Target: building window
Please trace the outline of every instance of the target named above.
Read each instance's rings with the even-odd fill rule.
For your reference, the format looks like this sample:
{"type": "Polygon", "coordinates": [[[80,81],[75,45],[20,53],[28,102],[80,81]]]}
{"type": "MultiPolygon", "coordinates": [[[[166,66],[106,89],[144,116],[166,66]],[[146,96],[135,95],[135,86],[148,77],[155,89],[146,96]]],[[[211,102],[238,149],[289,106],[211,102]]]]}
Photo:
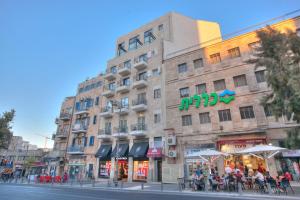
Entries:
{"type": "Polygon", "coordinates": [[[126,53],[125,47],[125,43],[123,42],[119,44],[118,45],[117,55],[120,56],[124,54],[125,53],[126,53]]]}
{"type": "Polygon", "coordinates": [[[200,68],[204,66],[203,61],[203,59],[201,58],[199,59],[197,59],[193,61],[194,65],[195,70],[196,69],[200,68]]]}
{"type": "Polygon", "coordinates": [[[88,146],[87,145],[87,140],[88,140],[86,136],[84,137],[83,138],[84,147],[88,146]]]}
{"type": "Polygon", "coordinates": [[[147,62],[148,60],[147,54],[143,54],[138,57],[138,61],[140,62],[144,61],[147,62]]]}
{"type": "Polygon", "coordinates": [[[155,39],[155,38],[152,32],[152,28],[151,30],[149,30],[145,32],[144,33],[144,44],[148,44],[152,43],[155,39]]]}
{"type": "Polygon", "coordinates": [[[93,121],[94,126],[97,122],[97,115],[94,115],[93,120],[93,121]]]}
{"type": "Polygon", "coordinates": [[[236,48],[229,49],[228,52],[230,58],[234,58],[242,56],[240,55],[240,51],[239,47],[234,47],[236,48]]]}
{"type": "Polygon", "coordinates": [[[164,29],[163,23],[162,25],[161,23],[158,27],[159,32],[160,31],[163,31],[164,29]]]}
{"type": "Polygon", "coordinates": [[[255,118],[254,112],[253,110],[253,106],[247,106],[245,107],[240,107],[240,111],[241,119],[248,119],[255,118]]]}
{"type": "Polygon", "coordinates": [[[196,93],[198,94],[207,93],[206,87],[206,83],[204,83],[196,85],[196,93]]]}
{"type": "Polygon", "coordinates": [[[250,50],[251,53],[255,53],[257,50],[257,49],[260,45],[260,41],[256,41],[256,42],[249,43],[248,46],[250,50]]]}
{"type": "Polygon", "coordinates": [[[214,85],[215,91],[218,91],[226,89],[225,79],[220,79],[222,80],[218,80],[214,81],[214,85]]]}
{"type": "Polygon", "coordinates": [[[187,72],[188,68],[187,69],[187,64],[185,63],[181,63],[183,64],[179,64],[178,67],[178,73],[183,73],[187,72]]]}
{"type": "Polygon", "coordinates": [[[161,89],[155,89],[154,92],[154,99],[162,98],[161,97],[161,89]]]}
{"type": "Polygon", "coordinates": [[[266,104],[264,107],[265,116],[268,117],[272,116],[273,115],[272,111],[270,107],[270,104],[266,104]]]}
{"type": "Polygon", "coordinates": [[[163,146],[162,137],[154,137],[154,148],[162,148],[163,146]]]}
{"type": "Polygon", "coordinates": [[[130,84],[130,78],[129,77],[122,79],[122,83],[121,81],[122,85],[123,86],[129,86],[130,84]]]}
{"type": "Polygon", "coordinates": [[[155,77],[160,75],[159,70],[157,69],[153,69],[152,71],[152,75],[155,77]]]}
{"type": "Polygon", "coordinates": [[[136,78],[136,81],[145,80],[147,80],[147,76],[148,78],[147,73],[148,72],[142,72],[138,74],[136,78]]]}
{"type": "Polygon", "coordinates": [[[93,146],[94,144],[94,136],[92,136],[90,137],[89,146],[93,146]]]}
{"type": "Polygon", "coordinates": [[[220,110],[218,111],[219,117],[220,122],[227,121],[231,121],[231,114],[230,109],[226,109],[224,110],[220,110]]]}
{"type": "Polygon", "coordinates": [[[242,75],[240,75],[233,77],[235,87],[237,87],[246,86],[247,84],[246,75],[244,74],[242,75]]]}
{"type": "Polygon", "coordinates": [[[180,96],[181,98],[186,97],[190,96],[189,95],[189,87],[184,87],[186,88],[182,88],[178,91],[180,92],[180,96]]]}
{"type": "Polygon", "coordinates": [[[200,113],[199,116],[200,120],[200,124],[212,123],[211,122],[211,118],[210,120],[209,112],[204,112],[206,113],[200,113]]]}
{"type": "Polygon", "coordinates": [[[99,97],[96,97],[95,105],[99,105],[99,97]]]}
{"type": "Polygon", "coordinates": [[[114,91],[115,89],[115,82],[111,82],[113,83],[109,83],[108,88],[110,90],[114,91]]]}
{"type": "Polygon", "coordinates": [[[161,119],[161,118],[160,114],[154,114],[154,123],[157,124],[155,123],[160,123],[161,119]]]}
{"type": "Polygon", "coordinates": [[[128,97],[123,97],[121,100],[121,107],[124,108],[128,108],[129,106],[129,101],[128,97]]]}
{"type": "Polygon", "coordinates": [[[130,50],[134,50],[138,48],[138,45],[141,45],[141,42],[140,42],[138,37],[140,36],[136,36],[134,37],[129,40],[129,45],[128,49],[130,50]]]}
{"type": "Polygon", "coordinates": [[[221,62],[221,58],[220,53],[218,53],[210,55],[210,59],[212,64],[220,63],[221,62]]]}
{"type": "Polygon", "coordinates": [[[182,126],[188,126],[192,125],[192,116],[190,115],[185,115],[183,116],[182,117],[182,126]]]}
{"type": "Polygon", "coordinates": [[[116,66],[112,66],[110,69],[110,73],[116,74],[117,72],[117,67],[116,66]]]}
{"type": "Polygon", "coordinates": [[[131,67],[131,60],[128,60],[124,62],[124,68],[126,68],[130,69],[131,67]]]}
{"type": "Polygon", "coordinates": [[[260,70],[262,71],[256,71],[255,74],[257,82],[257,83],[261,83],[266,81],[265,78],[265,70],[260,70]]]}

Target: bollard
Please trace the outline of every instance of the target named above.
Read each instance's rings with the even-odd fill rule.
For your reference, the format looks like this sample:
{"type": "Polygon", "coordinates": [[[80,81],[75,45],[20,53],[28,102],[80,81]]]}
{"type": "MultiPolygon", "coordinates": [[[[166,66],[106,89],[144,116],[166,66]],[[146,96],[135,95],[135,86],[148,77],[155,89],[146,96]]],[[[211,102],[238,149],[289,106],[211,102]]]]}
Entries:
{"type": "Polygon", "coordinates": [[[241,182],[239,182],[237,183],[238,189],[238,193],[241,194],[242,194],[242,186],[241,182]]]}
{"type": "Polygon", "coordinates": [[[161,191],[163,191],[163,182],[161,180],[161,191]]]}
{"type": "Polygon", "coordinates": [[[107,182],[107,187],[110,187],[111,186],[110,181],[109,179],[107,182]]]}
{"type": "Polygon", "coordinates": [[[179,192],[182,192],[181,183],[179,179],[178,181],[178,188],[179,192]]]}
{"type": "Polygon", "coordinates": [[[144,183],[141,183],[141,190],[144,190],[144,183]]]}
{"type": "Polygon", "coordinates": [[[95,187],[95,179],[92,179],[92,187],[95,187]]]}
{"type": "Polygon", "coordinates": [[[123,189],[123,186],[124,182],[122,180],[121,182],[121,189],[123,189]]]}

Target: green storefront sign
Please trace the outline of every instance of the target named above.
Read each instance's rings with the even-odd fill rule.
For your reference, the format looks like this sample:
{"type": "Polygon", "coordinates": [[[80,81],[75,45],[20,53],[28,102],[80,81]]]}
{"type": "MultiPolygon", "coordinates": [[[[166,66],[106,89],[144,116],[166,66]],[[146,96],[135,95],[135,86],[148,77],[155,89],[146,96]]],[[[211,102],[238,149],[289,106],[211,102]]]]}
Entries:
{"type": "Polygon", "coordinates": [[[204,107],[211,106],[213,106],[220,102],[227,104],[228,104],[235,99],[235,91],[233,91],[225,89],[224,91],[219,94],[218,94],[215,92],[209,94],[207,93],[202,93],[201,95],[195,94],[194,96],[182,98],[181,100],[181,104],[179,105],[179,109],[180,111],[184,110],[188,110],[190,105],[195,105],[196,108],[199,108],[202,101],[204,106],[204,107]]]}

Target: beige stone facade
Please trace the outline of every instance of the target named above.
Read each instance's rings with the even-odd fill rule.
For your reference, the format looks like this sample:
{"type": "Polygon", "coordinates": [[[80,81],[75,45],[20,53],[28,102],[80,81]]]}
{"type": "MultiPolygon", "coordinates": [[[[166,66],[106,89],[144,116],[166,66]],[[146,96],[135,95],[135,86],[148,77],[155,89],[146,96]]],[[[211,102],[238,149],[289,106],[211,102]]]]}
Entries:
{"type": "MultiPolygon", "coordinates": [[[[172,164],[165,165],[168,169],[164,174],[169,181],[175,181],[176,177],[190,176],[194,166],[186,161],[185,156],[188,152],[203,148],[214,147],[219,150],[224,151],[237,151],[255,144],[262,143],[270,143],[277,145],[286,137],[285,129],[295,125],[294,123],[282,118],[278,121],[264,112],[264,108],[260,105],[260,101],[263,96],[270,91],[265,81],[262,71],[264,68],[256,68],[252,65],[245,62],[253,56],[253,45],[259,45],[255,32],[250,32],[212,45],[185,53],[165,60],[164,65],[166,80],[166,129],[171,130],[165,133],[175,135],[177,139],[176,149],[177,155],[172,164]],[[205,84],[206,92],[209,94],[215,92],[219,94],[226,89],[236,92],[235,99],[228,104],[220,102],[212,106],[204,106],[204,100],[199,84],[205,84]],[[188,97],[198,94],[203,98],[198,109],[193,103],[187,110],[178,110],[181,102],[180,89],[188,97]],[[179,73],[179,65],[184,63],[187,67],[185,72],[179,73]],[[230,110],[230,119],[222,120],[229,116],[221,110],[230,110]],[[201,65],[196,61],[201,58],[201,65]],[[215,59],[217,53],[219,58],[215,59]],[[187,94],[183,91],[188,91],[187,94]]],[[[285,32],[287,28],[294,31],[299,27],[300,18],[296,18],[277,23],[273,27],[285,32]]],[[[230,165],[233,163],[224,161],[224,163],[219,161],[218,166],[220,173],[224,173],[224,165],[230,165]]],[[[270,164],[270,170],[274,175],[277,170],[273,159],[270,164]]],[[[256,162],[247,164],[253,169],[257,168],[256,162]]],[[[211,96],[210,101],[214,100],[211,96]]]]}
{"type": "MultiPolygon", "coordinates": [[[[194,170],[186,162],[185,155],[190,151],[201,148],[214,148],[225,151],[241,145],[236,142],[242,141],[242,147],[260,143],[269,143],[278,144],[285,136],[284,129],[296,125],[282,118],[277,121],[271,115],[266,116],[264,108],[259,103],[262,96],[270,91],[264,80],[263,68],[256,69],[251,65],[244,63],[252,56],[257,40],[255,32],[244,34],[222,41],[219,25],[213,22],[195,20],[176,13],[169,13],[117,39],[116,44],[116,56],[107,62],[106,73],[79,84],[77,93],[72,104],[73,114],[67,125],[71,125],[66,145],[67,153],[66,167],[71,177],[76,178],[94,177],[98,179],[123,179],[123,181],[176,182],[179,177],[188,176],[189,170],[194,170]],[[180,89],[183,96],[188,97],[198,93],[202,95],[203,86],[195,86],[206,83],[207,94],[215,92],[219,94],[226,89],[235,91],[235,99],[228,104],[219,101],[213,105],[204,106],[202,101],[197,109],[193,103],[188,109],[178,110],[181,102],[180,89]],[[224,119],[221,123],[219,115],[224,119]],[[220,114],[219,110],[225,110],[220,114]]],[[[299,18],[276,23],[274,27],[284,31],[287,27],[294,30],[299,26],[299,18]]],[[[227,160],[221,160],[217,164],[221,173],[226,164],[227,160]]],[[[271,168],[275,170],[274,159],[271,164],[271,168]]]]}

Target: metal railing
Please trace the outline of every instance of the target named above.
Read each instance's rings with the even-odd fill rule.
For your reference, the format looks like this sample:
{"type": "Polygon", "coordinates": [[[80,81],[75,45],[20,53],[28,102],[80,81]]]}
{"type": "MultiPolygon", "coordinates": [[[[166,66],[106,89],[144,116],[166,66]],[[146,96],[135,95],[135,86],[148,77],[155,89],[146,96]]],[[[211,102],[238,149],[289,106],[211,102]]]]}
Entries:
{"type": "Polygon", "coordinates": [[[132,106],[141,105],[147,105],[147,100],[144,98],[137,98],[139,99],[132,100],[132,106]]]}
{"type": "Polygon", "coordinates": [[[118,127],[114,127],[114,132],[117,133],[128,133],[128,127],[126,126],[120,126],[118,127]]]}
{"type": "Polygon", "coordinates": [[[84,146],[80,145],[76,145],[74,146],[69,146],[67,150],[67,152],[72,153],[78,152],[82,152],[83,154],[84,150],[84,146]]]}
{"type": "Polygon", "coordinates": [[[100,129],[98,133],[98,135],[112,135],[112,131],[111,128],[107,128],[105,129],[100,129]]]}
{"type": "Polygon", "coordinates": [[[60,115],[60,119],[70,119],[71,118],[71,114],[69,113],[61,113],[60,115]]]}
{"type": "Polygon", "coordinates": [[[147,125],[144,123],[135,123],[137,124],[132,124],[131,127],[131,131],[146,131],[147,129],[147,125]]]}
{"type": "Polygon", "coordinates": [[[109,86],[111,85],[104,85],[104,88],[103,86],[104,91],[115,91],[116,87],[115,85],[109,86]]]}
{"type": "Polygon", "coordinates": [[[74,124],[72,128],[72,131],[76,131],[85,130],[85,132],[88,128],[88,125],[87,125],[83,123],[76,123],[78,124],[74,124]]]}
{"type": "Polygon", "coordinates": [[[110,106],[106,106],[102,108],[101,109],[101,113],[108,112],[112,112],[112,107],[110,106]]]}

